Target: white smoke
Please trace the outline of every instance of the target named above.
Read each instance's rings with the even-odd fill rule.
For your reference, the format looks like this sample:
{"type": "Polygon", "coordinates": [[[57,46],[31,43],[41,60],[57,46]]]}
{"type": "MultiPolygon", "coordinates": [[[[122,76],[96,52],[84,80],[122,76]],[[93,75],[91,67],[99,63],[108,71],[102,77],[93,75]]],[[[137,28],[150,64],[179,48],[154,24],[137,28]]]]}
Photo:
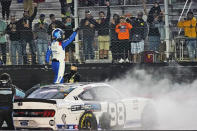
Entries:
{"type": "MultiPolygon", "coordinates": [[[[153,72],[151,73],[144,70],[136,69],[137,70],[127,72],[127,74],[118,79],[109,81],[110,84],[118,89],[123,93],[128,96],[151,97],[153,98],[155,102],[155,106],[158,114],[158,119],[159,125],[158,129],[165,130],[173,129],[182,130],[196,130],[197,128],[197,87],[196,89],[197,84],[197,80],[191,83],[175,83],[170,80],[173,77],[167,74],[162,74],[153,72]]],[[[187,69],[184,73],[190,73],[187,69]]]]}

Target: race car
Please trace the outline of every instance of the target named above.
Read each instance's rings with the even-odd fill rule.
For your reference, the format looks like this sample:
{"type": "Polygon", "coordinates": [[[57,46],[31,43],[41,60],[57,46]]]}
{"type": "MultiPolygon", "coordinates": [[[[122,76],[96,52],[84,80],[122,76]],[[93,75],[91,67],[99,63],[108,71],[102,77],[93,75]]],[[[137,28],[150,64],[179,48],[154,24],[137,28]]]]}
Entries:
{"type": "Polygon", "coordinates": [[[89,129],[93,130],[106,129],[124,129],[129,128],[144,127],[140,129],[153,129],[156,125],[157,122],[156,117],[156,112],[152,103],[152,100],[147,98],[135,97],[125,98],[125,96],[121,94],[119,90],[117,90],[108,84],[106,83],[76,83],[70,84],[55,84],[40,86],[35,86],[26,92],[26,97],[23,99],[19,99],[15,101],[14,106],[14,124],[17,129],[36,129],[67,130],[69,129],[74,130],[80,130],[89,129]]]}

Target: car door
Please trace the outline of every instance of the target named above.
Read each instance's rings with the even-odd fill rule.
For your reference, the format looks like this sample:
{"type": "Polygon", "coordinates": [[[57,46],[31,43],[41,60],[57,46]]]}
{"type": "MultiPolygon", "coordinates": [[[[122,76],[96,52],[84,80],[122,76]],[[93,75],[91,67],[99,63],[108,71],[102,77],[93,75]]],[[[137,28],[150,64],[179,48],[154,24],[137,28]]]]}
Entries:
{"type": "Polygon", "coordinates": [[[95,99],[97,101],[103,102],[107,102],[107,112],[110,116],[111,117],[110,122],[111,120],[110,125],[112,127],[120,126],[124,126],[124,125],[126,118],[126,109],[124,103],[120,100],[122,99],[119,93],[112,88],[113,87],[107,86],[98,86],[94,88],[93,88],[92,92],[94,93],[95,99]]]}

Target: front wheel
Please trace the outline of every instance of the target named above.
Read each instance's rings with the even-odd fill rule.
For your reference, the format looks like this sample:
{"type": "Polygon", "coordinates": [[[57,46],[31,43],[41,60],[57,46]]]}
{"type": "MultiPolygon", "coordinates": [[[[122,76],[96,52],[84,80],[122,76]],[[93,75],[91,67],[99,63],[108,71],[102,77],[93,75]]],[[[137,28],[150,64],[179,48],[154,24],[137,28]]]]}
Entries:
{"type": "Polygon", "coordinates": [[[96,118],[92,112],[85,112],[81,117],[79,123],[79,130],[97,130],[98,126],[97,128],[97,123],[96,118]]]}

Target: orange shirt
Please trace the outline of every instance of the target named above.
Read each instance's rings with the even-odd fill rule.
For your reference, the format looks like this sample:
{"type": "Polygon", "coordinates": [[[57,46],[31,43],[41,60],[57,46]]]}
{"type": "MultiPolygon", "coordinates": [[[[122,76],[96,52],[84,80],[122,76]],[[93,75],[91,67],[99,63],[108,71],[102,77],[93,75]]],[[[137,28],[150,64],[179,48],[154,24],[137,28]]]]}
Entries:
{"type": "Polygon", "coordinates": [[[117,25],[115,30],[118,34],[118,39],[120,40],[124,40],[129,39],[130,35],[128,34],[130,34],[129,31],[132,27],[132,25],[126,22],[125,23],[121,23],[117,25]]]}
{"type": "Polygon", "coordinates": [[[187,20],[178,22],[178,27],[180,28],[184,28],[185,36],[189,37],[190,38],[196,38],[197,34],[196,36],[196,18],[195,17],[191,20],[187,20]]]}

